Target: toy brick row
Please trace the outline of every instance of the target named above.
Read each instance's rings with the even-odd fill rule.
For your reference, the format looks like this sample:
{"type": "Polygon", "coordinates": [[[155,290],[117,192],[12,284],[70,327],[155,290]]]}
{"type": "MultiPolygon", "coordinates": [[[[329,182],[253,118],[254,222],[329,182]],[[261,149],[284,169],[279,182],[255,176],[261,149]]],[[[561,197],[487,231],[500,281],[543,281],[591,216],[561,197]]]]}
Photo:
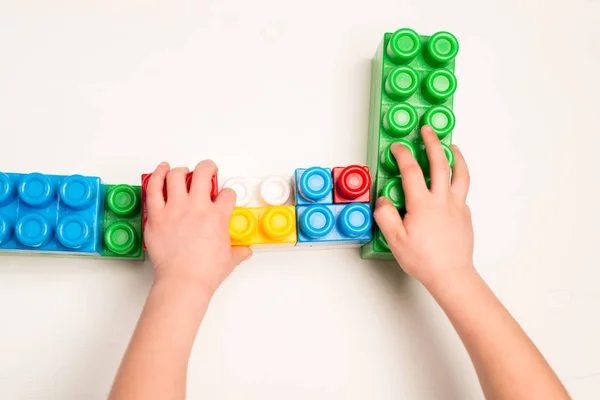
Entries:
{"type": "Polygon", "coordinates": [[[66,254],[107,257],[143,259],[143,253],[141,249],[141,193],[139,187],[124,185],[103,185],[99,177],[76,175],[67,176],[36,173],[25,174],[0,172],[0,251],[66,254]]]}
{"type": "MultiPolygon", "coordinates": [[[[428,181],[429,177],[429,165],[424,147],[418,131],[425,124],[432,126],[440,139],[448,160],[452,165],[454,156],[449,146],[452,141],[452,132],[455,126],[455,117],[453,111],[453,96],[457,87],[457,80],[454,74],[455,58],[458,52],[458,42],[454,36],[447,32],[438,32],[431,36],[420,36],[413,30],[404,28],[392,33],[386,33],[373,59],[372,66],[369,132],[367,163],[372,174],[374,198],[381,196],[387,196],[399,210],[403,211],[405,204],[401,178],[396,161],[390,151],[392,144],[399,143],[407,147],[419,162],[428,181]]],[[[374,240],[361,249],[361,257],[368,258],[394,259],[377,227],[374,227],[374,240]]]]}
{"type": "MultiPolygon", "coordinates": [[[[231,219],[229,228],[232,245],[250,245],[253,249],[280,248],[320,244],[357,245],[370,240],[372,216],[369,206],[371,182],[368,167],[353,165],[348,167],[328,168],[316,167],[297,169],[293,177],[271,176],[260,178],[232,177],[224,180],[219,188],[216,175],[212,182],[211,195],[214,199],[220,190],[227,188],[236,191],[236,206],[231,219]]],[[[144,174],[142,180],[143,221],[145,225],[146,215],[146,192],[150,174],[144,174]]],[[[189,173],[188,182],[192,179],[189,173]]],[[[163,194],[166,198],[166,190],[163,194]]]]}

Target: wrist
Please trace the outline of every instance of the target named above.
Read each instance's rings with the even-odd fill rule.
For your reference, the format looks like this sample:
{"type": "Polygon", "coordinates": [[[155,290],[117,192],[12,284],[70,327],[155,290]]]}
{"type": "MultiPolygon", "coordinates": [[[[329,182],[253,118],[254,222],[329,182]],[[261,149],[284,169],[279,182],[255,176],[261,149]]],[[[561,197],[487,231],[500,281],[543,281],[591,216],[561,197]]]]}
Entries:
{"type": "Polygon", "coordinates": [[[199,281],[182,277],[162,274],[156,274],[151,290],[151,294],[154,293],[167,298],[185,298],[195,302],[209,302],[213,295],[214,291],[210,290],[199,281]]]}
{"type": "Polygon", "coordinates": [[[477,281],[482,279],[479,275],[472,264],[456,268],[447,269],[442,273],[437,273],[426,279],[420,281],[435,298],[442,294],[456,290],[456,289],[477,281]]]}

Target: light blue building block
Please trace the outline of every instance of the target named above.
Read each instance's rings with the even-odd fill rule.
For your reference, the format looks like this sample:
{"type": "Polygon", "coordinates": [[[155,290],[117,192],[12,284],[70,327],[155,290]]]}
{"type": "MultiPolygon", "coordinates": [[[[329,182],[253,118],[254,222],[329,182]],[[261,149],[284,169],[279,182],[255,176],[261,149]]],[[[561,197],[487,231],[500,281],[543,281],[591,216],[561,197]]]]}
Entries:
{"type": "Polygon", "coordinates": [[[296,206],[314,204],[333,204],[333,183],[332,172],[330,168],[312,167],[307,169],[296,169],[294,175],[296,206]]]}
{"type": "Polygon", "coordinates": [[[351,203],[347,204],[319,204],[304,206],[296,206],[297,219],[298,241],[297,246],[329,245],[357,245],[364,244],[372,240],[372,213],[369,204],[363,203],[351,203]]]}
{"type": "Polygon", "coordinates": [[[103,194],[100,178],[77,175],[65,176],[36,173],[25,174],[0,172],[0,251],[50,252],[101,255],[101,238],[103,214],[103,194]]]}

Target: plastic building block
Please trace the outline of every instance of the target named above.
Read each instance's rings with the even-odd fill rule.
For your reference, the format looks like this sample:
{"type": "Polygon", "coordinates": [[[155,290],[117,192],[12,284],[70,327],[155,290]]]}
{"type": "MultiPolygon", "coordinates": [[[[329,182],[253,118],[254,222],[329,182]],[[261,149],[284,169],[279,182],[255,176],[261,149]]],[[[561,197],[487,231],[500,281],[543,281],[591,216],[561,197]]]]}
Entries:
{"type": "Polygon", "coordinates": [[[102,257],[111,257],[144,260],[144,253],[142,247],[142,221],[141,190],[140,186],[122,185],[105,185],[106,197],[104,215],[104,225],[102,257]]]}
{"type": "Polygon", "coordinates": [[[356,165],[352,165],[347,167],[341,167],[333,168],[332,172],[333,178],[333,201],[335,204],[356,202],[370,203],[370,192],[371,180],[368,167],[356,165]]]}
{"type": "Polygon", "coordinates": [[[323,204],[333,204],[333,184],[332,173],[329,168],[313,167],[306,169],[295,169],[296,205],[323,204]]]}
{"type": "Polygon", "coordinates": [[[252,208],[257,207],[271,206],[294,205],[294,201],[292,195],[293,182],[291,177],[270,176],[263,179],[257,178],[233,177],[224,181],[221,189],[226,188],[230,188],[236,192],[236,207],[248,207],[252,208]]]}
{"type": "MultiPolygon", "coordinates": [[[[141,179],[142,184],[141,187],[142,216],[142,229],[144,229],[147,221],[146,193],[149,180],[152,174],[142,174],[141,179]]],[[[217,175],[213,175],[211,181],[211,190],[210,195],[212,200],[214,200],[218,194],[218,182],[217,175]]],[[[187,190],[190,190],[192,180],[193,172],[189,172],[186,176],[186,182],[187,190]]],[[[166,201],[167,199],[167,186],[166,181],[163,190],[163,195],[166,201]]],[[[144,250],[146,248],[144,242],[143,246],[144,250]]]]}
{"type": "MultiPolygon", "coordinates": [[[[419,36],[414,30],[403,28],[393,33],[386,33],[372,62],[370,112],[367,162],[373,182],[372,201],[383,195],[389,197],[400,211],[404,208],[404,195],[397,163],[390,151],[392,144],[396,142],[406,146],[419,161],[426,178],[429,179],[429,167],[419,130],[423,125],[428,124],[432,126],[445,147],[447,157],[451,163],[454,157],[450,148],[455,121],[453,110],[453,96],[457,87],[457,81],[454,74],[455,60],[459,47],[458,42],[454,36],[447,32],[438,32],[431,36],[419,36]]],[[[375,239],[361,249],[361,257],[366,259],[375,258],[393,258],[375,230],[375,239]]]]}
{"type": "Polygon", "coordinates": [[[336,204],[328,205],[320,204],[297,207],[298,242],[297,246],[312,246],[325,244],[336,245],[360,245],[372,240],[372,213],[369,204],[361,203],[351,203],[349,204],[336,204]]]}
{"type": "Polygon", "coordinates": [[[273,206],[271,207],[247,208],[235,208],[232,215],[229,226],[229,231],[232,245],[237,246],[250,246],[253,248],[260,248],[277,246],[279,247],[286,246],[293,247],[297,241],[296,226],[296,211],[294,206],[273,206]]]}
{"type": "Polygon", "coordinates": [[[75,175],[67,176],[36,173],[25,174],[0,172],[0,251],[8,251],[66,253],[96,255],[100,255],[100,237],[102,192],[100,178],[87,176],[75,175]]]}

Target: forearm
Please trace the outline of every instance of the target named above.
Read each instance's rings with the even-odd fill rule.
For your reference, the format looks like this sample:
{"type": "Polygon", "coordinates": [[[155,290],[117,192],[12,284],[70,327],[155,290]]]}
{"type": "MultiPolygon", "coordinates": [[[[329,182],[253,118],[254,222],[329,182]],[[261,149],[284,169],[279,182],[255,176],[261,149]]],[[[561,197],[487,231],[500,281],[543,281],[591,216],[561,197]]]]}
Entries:
{"type": "Polygon", "coordinates": [[[474,364],[487,399],[509,399],[513,400],[539,398],[548,399],[569,399],[568,394],[548,364],[532,342],[473,268],[469,268],[453,276],[429,285],[428,289],[443,309],[456,329],[474,364]]]}
{"type": "Polygon", "coordinates": [[[164,279],[154,284],[148,297],[141,316],[118,373],[110,396],[111,400],[130,399],[185,399],[187,366],[195,337],[210,300],[210,295],[196,286],[182,281],[164,279]]]}

